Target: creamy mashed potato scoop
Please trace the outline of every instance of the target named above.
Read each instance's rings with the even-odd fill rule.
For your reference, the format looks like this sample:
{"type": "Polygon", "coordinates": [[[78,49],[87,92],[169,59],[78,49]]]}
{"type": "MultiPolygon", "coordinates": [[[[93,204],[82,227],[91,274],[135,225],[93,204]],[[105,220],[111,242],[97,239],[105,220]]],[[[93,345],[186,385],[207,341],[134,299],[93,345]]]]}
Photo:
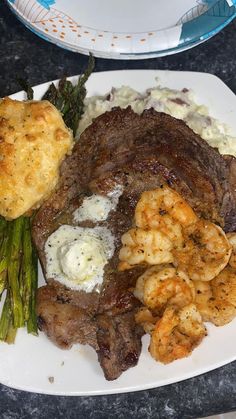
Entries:
{"type": "Polygon", "coordinates": [[[0,102],[0,214],[8,219],[15,219],[30,210],[36,208],[46,199],[57,183],[59,174],[59,167],[66,154],[71,151],[73,144],[73,139],[72,132],[68,129],[64,123],[61,115],[55,107],[47,101],[27,101],[23,102],[4,97],[0,102]]]}

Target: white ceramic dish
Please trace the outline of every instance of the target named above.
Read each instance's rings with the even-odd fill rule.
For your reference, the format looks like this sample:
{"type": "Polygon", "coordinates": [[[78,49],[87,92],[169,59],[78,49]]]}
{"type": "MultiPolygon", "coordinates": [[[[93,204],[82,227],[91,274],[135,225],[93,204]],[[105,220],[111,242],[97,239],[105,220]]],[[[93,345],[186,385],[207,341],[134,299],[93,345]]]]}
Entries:
{"type": "MultiPolygon", "coordinates": [[[[120,378],[112,382],[106,382],[97,360],[96,354],[91,348],[77,345],[68,351],[61,350],[54,346],[41,332],[38,338],[28,335],[23,329],[18,332],[15,345],[0,344],[0,382],[11,387],[35,392],[62,395],[96,395],[134,391],[161,386],[196,376],[219,367],[236,359],[236,319],[229,324],[218,328],[212,325],[207,325],[208,335],[190,357],[176,361],[168,365],[163,365],[154,361],[147,351],[148,339],[147,335],[143,340],[143,349],[138,365],[124,373],[120,378]]],[[[112,86],[119,87],[126,84],[140,91],[155,86],[157,77],[160,85],[175,89],[192,88],[196,93],[196,100],[208,106],[212,115],[229,125],[232,130],[232,134],[236,135],[236,120],[235,116],[236,102],[236,97],[222,81],[213,75],[203,73],[131,70],[97,73],[93,74],[87,83],[88,95],[108,93],[112,86]]],[[[40,98],[48,86],[48,82],[34,88],[35,98],[40,98]]],[[[23,99],[25,94],[21,92],[12,96],[17,99],[23,99]]],[[[44,278],[40,275],[40,285],[44,278]]]]}
{"type": "Polygon", "coordinates": [[[179,1],[153,0],[69,0],[7,0],[11,9],[26,26],[39,36],[64,48],[86,54],[90,52],[99,57],[121,59],[143,59],[171,54],[185,50],[205,41],[218,32],[236,16],[236,0],[183,0],[179,1]]]}

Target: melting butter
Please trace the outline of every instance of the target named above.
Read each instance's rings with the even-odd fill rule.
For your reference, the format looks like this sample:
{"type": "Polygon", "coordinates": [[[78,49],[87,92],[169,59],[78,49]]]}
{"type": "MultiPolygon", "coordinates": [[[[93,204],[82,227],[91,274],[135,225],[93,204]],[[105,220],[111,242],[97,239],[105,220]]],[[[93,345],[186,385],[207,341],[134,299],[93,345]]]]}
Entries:
{"type": "Polygon", "coordinates": [[[82,290],[86,292],[91,292],[94,288],[98,289],[103,282],[104,268],[108,261],[112,257],[115,248],[114,243],[114,238],[110,231],[105,227],[86,228],[63,225],[50,235],[45,244],[46,264],[46,277],[54,279],[62,283],[69,288],[76,290],[82,290]]]}
{"type": "Polygon", "coordinates": [[[75,222],[81,222],[89,220],[95,223],[101,221],[105,221],[107,218],[111,210],[115,210],[118,203],[119,199],[123,192],[123,188],[120,184],[115,186],[114,190],[110,191],[107,196],[103,196],[98,194],[94,194],[88,197],[85,197],[80,207],[74,211],[73,215],[75,222]]]}
{"type": "Polygon", "coordinates": [[[95,194],[94,195],[84,198],[84,199],[81,206],[74,212],[74,220],[78,222],[84,221],[86,220],[90,220],[94,222],[106,220],[110,211],[113,209],[113,203],[108,197],[95,194]]]}

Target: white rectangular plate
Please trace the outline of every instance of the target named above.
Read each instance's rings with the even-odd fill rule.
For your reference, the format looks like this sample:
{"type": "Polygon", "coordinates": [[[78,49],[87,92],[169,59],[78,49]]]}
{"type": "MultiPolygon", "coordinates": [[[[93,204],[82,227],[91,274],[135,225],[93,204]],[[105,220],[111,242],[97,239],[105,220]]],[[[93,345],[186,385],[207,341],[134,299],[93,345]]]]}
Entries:
{"type": "MultiPolygon", "coordinates": [[[[236,359],[236,319],[229,324],[218,328],[213,325],[207,324],[208,335],[203,341],[199,347],[195,349],[190,357],[176,361],[168,365],[163,365],[153,360],[147,350],[149,338],[145,336],[143,340],[143,349],[138,365],[122,374],[120,378],[112,382],[106,381],[97,360],[96,353],[88,346],[75,345],[71,350],[60,350],[49,341],[44,334],[40,333],[38,338],[29,335],[23,329],[18,332],[15,345],[0,344],[0,383],[16,388],[34,392],[58,395],[98,395],[134,391],[167,385],[207,372],[230,362],[236,359]]],[[[156,79],[161,86],[177,89],[190,88],[196,92],[196,101],[209,107],[211,115],[228,124],[231,129],[232,134],[236,136],[236,120],[235,116],[236,102],[236,97],[222,81],[213,75],[201,73],[142,70],[134,70],[97,73],[93,74],[87,83],[88,95],[105,94],[114,86],[128,85],[141,92],[157,84],[156,79]]],[[[35,99],[40,99],[50,83],[46,83],[34,88],[35,99]]],[[[24,99],[24,93],[20,92],[12,96],[17,99],[24,99]]],[[[40,273],[40,285],[45,281],[40,273]]]]}

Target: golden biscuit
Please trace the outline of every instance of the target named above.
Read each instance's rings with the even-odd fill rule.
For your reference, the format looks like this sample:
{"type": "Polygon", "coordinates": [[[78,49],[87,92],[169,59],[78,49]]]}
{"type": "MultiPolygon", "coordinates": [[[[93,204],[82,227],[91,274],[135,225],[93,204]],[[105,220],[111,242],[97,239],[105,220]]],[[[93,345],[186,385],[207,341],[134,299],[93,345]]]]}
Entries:
{"type": "Polygon", "coordinates": [[[55,107],[47,101],[28,101],[22,102],[8,98],[4,98],[0,103],[0,214],[8,219],[14,219],[32,209],[37,208],[53,189],[57,183],[59,174],[59,167],[66,154],[70,153],[73,145],[73,138],[72,133],[65,125],[61,115],[55,107]]]}

